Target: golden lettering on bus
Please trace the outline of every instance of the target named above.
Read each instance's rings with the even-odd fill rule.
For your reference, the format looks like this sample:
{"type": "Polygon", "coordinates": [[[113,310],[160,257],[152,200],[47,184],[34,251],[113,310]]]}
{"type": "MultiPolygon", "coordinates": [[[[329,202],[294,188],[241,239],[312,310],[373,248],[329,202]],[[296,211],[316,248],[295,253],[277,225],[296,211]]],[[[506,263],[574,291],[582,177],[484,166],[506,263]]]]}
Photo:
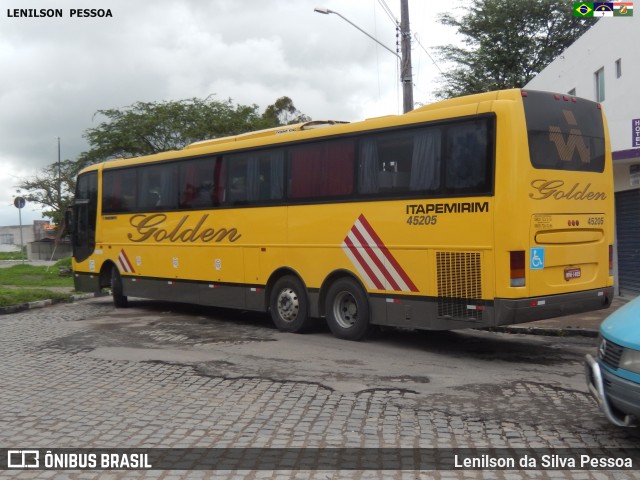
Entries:
{"type": "MultiPolygon", "coordinates": [[[[581,130],[574,128],[570,129],[566,142],[561,127],[555,126],[549,126],[549,140],[554,143],[560,159],[567,162],[571,161],[577,148],[581,163],[590,163],[591,156],[589,147],[585,142],[581,130]]],[[[563,114],[568,125],[577,127],[578,124],[572,111],[567,110],[563,110],[563,114]]]]}
{"type": "Polygon", "coordinates": [[[189,226],[188,222],[190,215],[184,215],[174,228],[163,228],[167,219],[167,215],[159,213],[157,214],[141,214],[135,215],[130,219],[130,223],[135,229],[137,234],[128,233],[129,240],[136,242],[143,242],[149,240],[154,240],[157,242],[167,241],[172,243],[181,242],[187,243],[204,242],[221,242],[225,239],[230,242],[235,242],[242,237],[235,228],[203,228],[209,214],[203,215],[194,226],[189,226]]]}
{"type": "Polygon", "coordinates": [[[535,200],[553,199],[558,200],[604,200],[608,197],[605,192],[592,191],[590,182],[584,186],[579,183],[575,183],[571,187],[565,186],[565,182],[561,180],[556,180],[536,179],[531,182],[531,187],[536,191],[528,196],[535,200]]]}

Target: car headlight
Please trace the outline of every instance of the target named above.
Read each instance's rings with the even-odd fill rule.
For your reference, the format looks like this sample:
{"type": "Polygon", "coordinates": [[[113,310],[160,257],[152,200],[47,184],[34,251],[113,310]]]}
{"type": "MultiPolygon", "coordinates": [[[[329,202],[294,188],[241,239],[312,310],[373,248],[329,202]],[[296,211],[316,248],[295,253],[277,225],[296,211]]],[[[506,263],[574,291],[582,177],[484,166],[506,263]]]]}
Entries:
{"type": "Polygon", "coordinates": [[[620,359],[619,367],[632,372],[640,374],[640,351],[627,348],[625,348],[620,359]]]}

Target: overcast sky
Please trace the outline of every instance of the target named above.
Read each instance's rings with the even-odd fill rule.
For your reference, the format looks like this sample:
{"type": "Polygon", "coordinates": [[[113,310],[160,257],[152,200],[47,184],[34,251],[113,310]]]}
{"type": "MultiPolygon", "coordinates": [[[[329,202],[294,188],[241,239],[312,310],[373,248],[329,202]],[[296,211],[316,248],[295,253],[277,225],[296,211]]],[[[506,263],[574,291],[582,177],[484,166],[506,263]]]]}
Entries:
{"type": "MultiPolygon", "coordinates": [[[[336,15],[315,14],[314,7],[334,9],[395,51],[396,37],[394,24],[376,0],[92,0],[0,0],[0,225],[18,225],[18,210],[12,205],[19,179],[35,175],[41,167],[57,162],[57,136],[61,139],[61,159],[74,159],[88,147],[82,136],[87,128],[95,127],[102,119],[94,115],[97,110],[127,106],[139,101],[165,101],[213,95],[220,100],[232,99],[236,104],[257,104],[261,110],[283,95],[289,96],[300,111],[315,119],[357,120],[369,117],[401,113],[402,105],[397,58],[336,15]],[[19,18],[14,9],[62,8],[64,18],[19,18]],[[110,9],[112,18],[70,18],[70,9],[80,7],[110,9]]],[[[438,68],[423,50],[434,56],[432,47],[457,42],[455,30],[437,23],[437,14],[448,10],[459,16],[465,0],[410,0],[410,25],[415,38],[412,51],[415,102],[432,103],[438,68]]],[[[33,204],[22,209],[23,225],[42,217],[33,204]]],[[[400,0],[385,0],[397,19],[400,15],[400,0]]]]}

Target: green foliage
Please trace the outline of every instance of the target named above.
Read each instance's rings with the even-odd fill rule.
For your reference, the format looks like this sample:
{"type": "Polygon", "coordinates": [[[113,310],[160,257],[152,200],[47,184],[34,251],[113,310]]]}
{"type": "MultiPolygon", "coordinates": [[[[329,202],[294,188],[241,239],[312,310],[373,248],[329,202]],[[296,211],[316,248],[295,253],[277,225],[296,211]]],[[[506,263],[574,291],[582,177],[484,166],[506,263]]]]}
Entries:
{"type": "Polygon", "coordinates": [[[293,101],[287,96],[277,99],[273,105],[268,106],[263,115],[263,119],[275,126],[307,122],[311,120],[311,118],[303,114],[294,106],[293,101]]]}
{"type": "Polygon", "coordinates": [[[37,203],[43,207],[43,215],[51,219],[54,224],[61,225],[64,216],[64,212],[71,203],[75,190],[76,177],[78,173],[85,165],[69,160],[65,160],[58,163],[54,163],[44,168],[34,177],[20,180],[18,187],[26,192],[23,196],[28,202],[37,203]]]}
{"type": "Polygon", "coordinates": [[[441,76],[443,87],[435,92],[440,99],[492,90],[522,87],[559,55],[588,29],[592,23],[573,16],[572,3],[564,0],[477,0],[466,7],[466,13],[459,19],[450,14],[440,15],[441,24],[457,27],[466,48],[450,45],[438,47],[438,56],[457,65],[441,76]]]}
{"type": "Polygon", "coordinates": [[[249,106],[232,103],[230,99],[224,102],[208,98],[202,99],[194,98],[185,100],[157,102],[138,102],[129,107],[100,110],[96,113],[106,118],[99,126],[86,130],[84,135],[92,149],[80,155],[80,164],[85,165],[115,158],[145,155],[171,150],[181,149],[192,142],[235,135],[251,131],[279,126],[291,118],[305,117],[296,110],[290,98],[282,97],[260,114],[256,105],[249,106]]]}

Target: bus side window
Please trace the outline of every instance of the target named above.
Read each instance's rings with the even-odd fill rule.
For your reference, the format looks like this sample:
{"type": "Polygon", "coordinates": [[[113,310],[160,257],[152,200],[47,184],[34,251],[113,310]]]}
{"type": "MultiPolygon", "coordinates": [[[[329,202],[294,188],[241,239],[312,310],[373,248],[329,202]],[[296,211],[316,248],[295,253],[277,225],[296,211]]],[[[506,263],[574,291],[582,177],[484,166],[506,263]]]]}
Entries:
{"type": "Polygon", "coordinates": [[[206,158],[187,162],[180,164],[179,169],[179,208],[183,209],[196,208],[208,208],[219,204],[214,197],[216,182],[215,173],[217,158],[206,158]]]}
{"type": "Polygon", "coordinates": [[[139,167],[138,184],[138,190],[139,194],[138,203],[138,210],[175,209],[177,205],[177,199],[176,164],[146,165],[139,167]]]}
{"type": "Polygon", "coordinates": [[[256,152],[246,154],[228,155],[224,157],[225,167],[228,172],[225,193],[225,202],[232,205],[257,204],[267,204],[283,198],[284,188],[284,149],[279,149],[256,152]]]}
{"type": "Polygon", "coordinates": [[[447,143],[449,155],[446,172],[446,184],[448,192],[469,193],[484,193],[490,183],[487,177],[488,173],[487,164],[489,160],[488,155],[488,137],[487,120],[475,122],[468,122],[450,127],[447,132],[447,143]]]}
{"type": "Polygon", "coordinates": [[[350,140],[327,141],[319,142],[291,148],[289,171],[289,197],[298,199],[307,198],[338,197],[353,194],[353,188],[355,153],[355,141],[350,140]]]}
{"type": "Polygon", "coordinates": [[[134,211],[137,185],[137,168],[126,168],[128,169],[108,170],[104,170],[103,176],[102,213],[125,213],[134,211]]]}
{"type": "Polygon", "coordinates": [[[367,194],[380,193],[405,193],[411,191],[437,191],[440,186],[441,152],[441,129],[436,127],[417,129],[410,133],[392,134],[364,137],[360,143],[359,193],[367,194]]]}

